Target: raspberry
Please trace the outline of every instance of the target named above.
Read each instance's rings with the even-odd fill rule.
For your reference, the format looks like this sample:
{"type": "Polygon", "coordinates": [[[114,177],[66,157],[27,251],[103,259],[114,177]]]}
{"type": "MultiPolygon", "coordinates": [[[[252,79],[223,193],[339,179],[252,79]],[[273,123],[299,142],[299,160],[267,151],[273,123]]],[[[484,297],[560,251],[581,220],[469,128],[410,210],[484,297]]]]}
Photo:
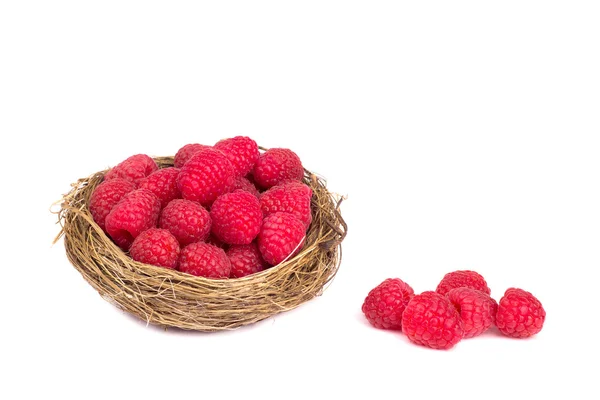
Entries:
{"type": "Polygon", "coordinates": [[[178,150],[174,158],[174,168],[181,168],[193,155],[201,150],[211,147],[200,144],[187,144],[178,150]]]}
{"type": "Polygon", "coordinates": [[[147,189],[154,193],[158,197],[161,202],[161,206],[165,207],[170,201],[182,197],[177,186],[177,179],[180,169],[170,167],[168,168],[160,169],[140,181],[139,188],[147,189]]]}
{"type": "Polygon", "coordinates": [[[312,221],[311,204],[312,191],[310,187],[300,182],[294,181],[290,181],[283,184],[272,187],[262,194],[260,201],[261,208],[264,216],[277,212],[284,212],[292,214],[298,217],[303,223],[306,230],[312,221]]]}
{"type": "Polygon", "coordinates": [[[406,307],[402,317],[402,330],[412,342],[435,349],[448,349],[452,347],[462,339],[463,335],[463,323],[457,310],[447,298],[440,294],[432,291],[427,291],[413,297],[406,307]]]}
{"type": "Polygon", "coordinates": [[[222,140],[215,144],[214,148],[224,153],[233,165],[236,176],[242,177],[251,172],[260,154],[257,143],[249,137],[238,136],[222,140]]]}
{"type": "Polygon", "coordinates": [[[387,279],[370,291],[362,306],[362,311],[365,315],[367,319],[374,327],[382,329],[401,329],[402,314],[407,304],[414,295],[413,289],[407,284],[398,278],[387,279]]]}
{"type": "Polygon", "coordinates": [[[230,277],[235,278],[239,278],[262,271],[268,267],[268,265],[262,257],[255,242],[245,245],[232,245],[226,253],[230,260],[231,264],[231,273],[230,277]]]}
{"type": "Polygon", "coordinates": [[[260,193],[259,191],[249,179],[245,177],[241,177],[241,178],[236,179],[232,191],[237,190],[241,190],[245,191],[254,195],[255,197],[260,198],[260,193]]]}
{"type": "Polygon", "coordinates": [[[209,244],[201,242],[196,242],[184,247],[181,251],[179,261],[179,271],[193,275],[202,277],[219,279],[228,278],[231,272],[231,264],[224,250],[209,244]]]}
{"type": "Polygon", "coordinates": [[[90,212],[95,222],[99,225],[101,229],[105,231],[105,219],[115,205],[122,199],[124,195],[132,191],[137,187],[131,182],[120,178],[116,178],[111,180],[103,182],[96,187],[90,199],[89,206],[90,212]]]}
{"type": "Polygon", "coordinates": [[[462,287],[466,287],[479,290],[489,295],[491,291],[488,287],[484,278],[476,272],[467,270],[460,270],[446,274],[436,288],[436,292],[442,295],[446,295],[451,289],[462,287]]]}
{"type": "Polygon", "coordinates": [[[155,171],[159,169],[155,161],[147,155],[143,154],[138,154],[128,158],[114,167],[105,174],[104,180],[110,180],[116,178],[124,179],[132,182],[137,186],[141,180],[155,171]]]}
{"type": "Polygon", "coordinates": [[[499,302],[496,315],[496,324],[501,333],[508,336],[516,338],[526,338],[534,335],[540,332],[544,324],[546,313],[539,300],[530,293],[524,290],[515,288],[508,288],[499,302]]]}
{"type": "Polygon", "coordinates": [[[210,213],[212,221],[212,231],[217,238],[229,244],[247,244],[251,243],[260,231],[263,216],[260,208],[260,204],[258,199],[250,193],[240,190],[220,196],[213,204],[210,213]]]}
{"type": "Polygon", "coordinates": [[[156,226],[160,211],[160,200],[151,192],[145,189],[137,189],[125,195],[113,208],[106,218],[106,229],[108,234],[115,242],[120,247],[124,250],[128,250],[135,238],[142,232],[148,229],[156,226]]]}
{"type": "Polygon", "coordinates": [[[465,287],[451,289],[446,296],[459,312],[464,325],[464,338],[471,338],[479,335],[487,330],[494,322],[497,307],[497,303],[488,295],[478,290],[465,287]]]}
{"type": "Polygon", "coordinates": [[[188,200],[176,199],[168,203],[162,211],[159,220],[158,224],[160,228],[168,230],[179,242],[181,246],[200,241],[205,241],[210,233],[211,223],[209,212],[199,204],[188,200]]]}
{"type": "Polygon", "coordinates": [[[206,148],[193,155],[185,164],[181,169],[177,182],[179,188],[184,199],[198,202],[204,206],[210,206],[214,200],[221,195],[230,192],[235,182],[235,179],[233,167],[227,158],[220,151],[209,148],[206,148]]]}
{"type": "Polygon", "coordinates": [[[265,261],[272,265],[277,265],[289,257],[292,257],[300,251],[304,242],[305,236],[305,231],[303,223],[295,216],[291,214],[280,212],[268,215],[263,221],[262,227],[258,236],[258,247],[265,261]]]}
{"type": "Polygon", "coordinates": [[[179,244],[175,237],[167,230],[154,228],[150,228],[137,236],[131,245],[130,254],[133,259],[140,262],[157,266],[161,266],[170,269],[176,268],[180,250],[179,244]]]}
{"type": "Polygon", "coordinates": [[[304,172],[300,159],[294,152],[288,149],[280,148],[273,148],[260,155],[259,159],[257,160],[253,170],[253,176],[257,185],[265,189],[279,184],[287,180],[303,180],[304,172]]]}

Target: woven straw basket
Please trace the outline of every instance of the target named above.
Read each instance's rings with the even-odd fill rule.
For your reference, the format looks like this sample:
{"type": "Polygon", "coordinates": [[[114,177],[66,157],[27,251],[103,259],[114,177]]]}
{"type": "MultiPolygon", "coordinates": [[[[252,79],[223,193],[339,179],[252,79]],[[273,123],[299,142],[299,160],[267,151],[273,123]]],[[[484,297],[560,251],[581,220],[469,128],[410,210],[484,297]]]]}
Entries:
{"type": "MultiPolygon", "coordinates": [[[[68,259],[88,283],[96,289],[101,296],[118,307],[151,324],[197,331],[217,331],[237,328],[294,308],[322,293],[325,287],[335,276],[341,262],[341,244],[348,229],[339,211],[341,199],[327,191],[324,181],[309,171],[305,171],[304,182],[313,189],[312,205],[313,221],[307,233],[304,247],[295,257],[262,272],[238,279],[215,280],[197,277],[179,272],[134,261],[109,239],[93,220],[88,208],[89,199],[96,186],[102,182],[105,170],[74,183],[70,192],[63,197],[58,216],[62,229],[57,239],[63,235],[68,259]]],[[[159,157],[154,159],[160,167],[172,166],[174,157],[159,157]]]]}

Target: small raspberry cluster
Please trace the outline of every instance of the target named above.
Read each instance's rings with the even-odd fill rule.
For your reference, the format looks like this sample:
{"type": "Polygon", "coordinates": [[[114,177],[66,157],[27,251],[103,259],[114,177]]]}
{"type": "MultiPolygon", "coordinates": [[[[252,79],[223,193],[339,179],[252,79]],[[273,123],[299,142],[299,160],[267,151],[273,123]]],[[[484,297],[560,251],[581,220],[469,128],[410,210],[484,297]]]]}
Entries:
{"type": "Polygon", "coordinates": [[[300,158],[290,149],[276,148],[261,152],[255,141],[247,137],[240,136],[222,140],[211,146],[193,143],[183,146],[174,157],[173,167],[160,168],[152,157],[142,154],[131,156],[107,172],[102,183],[96,187],[89,201],[89,209],[94,220],[109,238],[136,261],[213,279],[239,278],[262,271],[289,259],[301,250],[312,219],[311,207],[312,189],[302,182],[304,171],[300,158]]]}
{"type": "Polygon", "coordinates": [[[370,291],[362,306],[362,310],[369,322],[376,328],[400,330],[414,343],[435,349],[449,349],[464,338],[471,338],[480,335],[495,325],[502,334],[516,338],[526,338],[534,335],[541,331],[545,318],[545,311],[538,299],[525,290],[510,287],[498,303],[490,296],[491,291],[483,277],[475,271],[461,270],[447,273],[438,285],[435,291],[426,291],[416,295],[411,287],[399,278],[387,279],[370,291]]]}

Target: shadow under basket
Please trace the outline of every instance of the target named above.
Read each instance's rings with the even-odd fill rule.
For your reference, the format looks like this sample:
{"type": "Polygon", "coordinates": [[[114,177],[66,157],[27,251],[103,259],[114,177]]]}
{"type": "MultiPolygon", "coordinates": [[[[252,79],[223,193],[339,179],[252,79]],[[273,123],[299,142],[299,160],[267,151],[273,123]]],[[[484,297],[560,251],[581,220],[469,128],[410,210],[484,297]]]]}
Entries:
{"type": "MultiPolygon", "coordinates": [[[[294,308],[321,294],[328,283],[334,278],[341,261],[341,244],[348,228],[339,211],[341,198],[328,192],[324,180],[305,170],[304,182],[312,188],[312,223],[307,232],[304,247],[296,256],[278,265],[256,274],[241,278],[220,280],[208,279],[134,261],[115,244],[107,236],[93,220],[88,208],[89,200],[96,186],[101,183],[106,171],[102,171],[73,183],[71,191],[63,197],[58,216],[62,229],[57,239],[62,235],[68,259],[90,285],[94,287],[105,300],[151,324],[197,331],[216,331],[232,329],[253,323],[294,308]]],[[[159,157],[154,159],[161,168],[173,165],[173,157],[159,157]]]]}

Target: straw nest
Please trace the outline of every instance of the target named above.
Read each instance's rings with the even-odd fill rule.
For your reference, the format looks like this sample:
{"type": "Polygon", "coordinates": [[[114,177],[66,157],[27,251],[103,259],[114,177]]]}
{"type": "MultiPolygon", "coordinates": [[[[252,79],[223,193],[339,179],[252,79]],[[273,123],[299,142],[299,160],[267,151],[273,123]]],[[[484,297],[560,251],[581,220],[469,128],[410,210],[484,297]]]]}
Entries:
{"type": "MultiPolygon", "coordinates": [[[[324,180],[305,170],[304,182],[310,186],[314,193],[312,200],[313,221],[306,235],[305,245],[298,255],[278,265],[259,273],[238,279],[214,280],[191,275],[134,261],[108,238],[93,220],[88,208],[89,199],[96,186],[102,182],[105,170],[73,183],[70,192],[63,197],[58,215],[62,229],[57,239],[63,236],[68,259],[90,285],[94,287],[105,300],[151,324],[200,331],[215,331],[232,329],[259,321],[284,311],[292,309],[321,294],[328,283],[334,278],[341,261],[341,244],[346,234],[347,227],[340,213],[341,198],[328,192],[324,180]]],[[[157,157],[156,161],[160,167],[172,166],[174,157],[157,157]]]]}

